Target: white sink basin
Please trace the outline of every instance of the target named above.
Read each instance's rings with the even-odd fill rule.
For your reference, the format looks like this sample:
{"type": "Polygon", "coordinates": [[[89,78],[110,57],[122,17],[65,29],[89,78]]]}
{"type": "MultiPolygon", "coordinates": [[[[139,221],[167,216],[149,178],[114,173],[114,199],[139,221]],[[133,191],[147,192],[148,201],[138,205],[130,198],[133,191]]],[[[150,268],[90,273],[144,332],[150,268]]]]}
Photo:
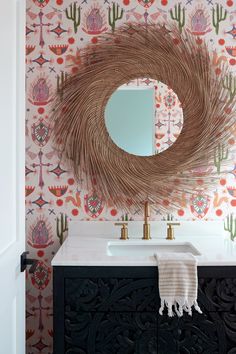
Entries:
{"type": "Polygon", "coordinates": [[[166,241],[142,240],[121,240],[119,241],[112,241],[108,242],[107,247],[107,253],[109,256],[144,257],[149,257],[154,255],[154,253],[165,253],[169,252],[178,253],[190,253],[196,257],[202,254],[189,242],[166,241]]]}

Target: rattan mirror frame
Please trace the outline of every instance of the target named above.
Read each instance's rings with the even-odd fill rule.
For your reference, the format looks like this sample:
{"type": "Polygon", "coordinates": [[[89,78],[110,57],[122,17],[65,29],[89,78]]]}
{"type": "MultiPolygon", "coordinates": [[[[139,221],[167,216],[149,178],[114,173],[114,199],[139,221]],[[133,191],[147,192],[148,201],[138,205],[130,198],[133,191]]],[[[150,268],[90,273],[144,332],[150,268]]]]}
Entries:
{"type": "Polygon", "coordinates": [[[165,26],[129,24],[121,27],[114,33],[109,33],[99,37],[98,46],[88,45],[80,53],[80,62],[77,73],[70,77],[61,89],[54,102],[54,111],[52,117],[54,121],[54,141],[63,159],[72,169],[77,180],[85,176],[86,188],[94,188],[106,200],[112,200],[116,207],[127,208],[127,200],[132,200],[133,205],[140,206],[146,199],[169,211],[176,206],[173,197],[183,192],[192,193],[199,177],[197,171],[201,168],[201,176],[206,184],[211,183],[213,174],[209,175],[208,168],[212,162],[216,146],[223,141],[227,142],[234,119],[231,108],[235,106],[221,83],[228,69],[221,67],[221,74],[217,76],[212,66],[210,54],[205,43],[199,45],[194,38],[184,32],[180,34],[177,28],[173,27],[168,31],[165,26]],[[129,154],[114,144],[106,130],[104,115],[106,105],[112,93],[121,85],[137,77],[149,77],[163,82],[173,89],[182,104],[184,120],[183,128],[176,142],[168,149],[155,156],[142,157],[129,154]],[[173,204],[166,207],[161,203],[166,198],[173,199],[173,204]],[[97,184],[92,184],[95,178],[97,184]]]}

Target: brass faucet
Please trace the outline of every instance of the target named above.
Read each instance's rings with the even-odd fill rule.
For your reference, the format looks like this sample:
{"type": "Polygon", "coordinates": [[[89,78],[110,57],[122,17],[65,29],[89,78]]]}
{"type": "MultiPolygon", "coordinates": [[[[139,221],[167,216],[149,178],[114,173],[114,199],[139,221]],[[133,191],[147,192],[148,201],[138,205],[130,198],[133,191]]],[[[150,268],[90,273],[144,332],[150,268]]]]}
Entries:
{"type": "Polygon", "coordinates": [[[174,234],[174,230],[172,226],[178,226],[181,224],[179,223],[167,223],[168,227],[167,231],[167,235],[166,239],[169,240],[173,240],[175,239],[174,234]]]}
{"type": "Polygon", "coordinates": [[[122,226],[121,230],[121,234],[120,238],[121,240],[125,240],[129,239],[128,234],[128,229],[127,227],[128,223],[121,222],[123,223],[115,223],[115,226],[122,226]]]}
{"type": "Polygon", "coordinates": [[[150,209],[148,201],[146,201],[144,205],[144,217],[143,234],[143,238],[141,239],[145,240],[149,240],[151,239],[150,232],[150,224],[148,223],[150,215],[150,209]]]}

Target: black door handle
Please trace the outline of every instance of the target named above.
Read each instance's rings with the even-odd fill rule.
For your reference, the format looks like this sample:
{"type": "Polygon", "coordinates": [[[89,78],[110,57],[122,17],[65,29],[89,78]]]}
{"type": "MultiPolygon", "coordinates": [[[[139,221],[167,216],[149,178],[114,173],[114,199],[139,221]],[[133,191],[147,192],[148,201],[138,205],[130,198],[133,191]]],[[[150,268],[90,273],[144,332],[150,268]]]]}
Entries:
{"type": "Polygon", "coordinates": [[[29,254],[28,250],[27,252],[23,252],[21,255],[21,272],[24,272],[27,266],[27,265],[31,265],[30,270],[29,268],[29,273],[32,274],[36,269],[38,262],[38,260],[34,259],[28,259],[27,256],[29,254]]]}

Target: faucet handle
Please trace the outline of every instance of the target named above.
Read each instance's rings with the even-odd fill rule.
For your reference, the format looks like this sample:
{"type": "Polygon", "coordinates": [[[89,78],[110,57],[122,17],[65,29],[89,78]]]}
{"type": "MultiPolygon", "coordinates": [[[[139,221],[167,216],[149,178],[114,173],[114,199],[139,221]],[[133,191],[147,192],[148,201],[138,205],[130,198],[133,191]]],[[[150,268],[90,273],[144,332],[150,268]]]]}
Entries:
{"type": "Polygon", "coordinates": [[[126,240],[129,239],[128,234],[128,229],[127,227],[128,223],[123,223],[123,222],[121,223],[115,223],[115,226],[122,226],[121,231],[121,235],[120,239],[122,240],[126,240]]]}
{"type": "Polygon", "coordinates": [[[166,239],[169,240],[173,240],[175,239],[174,234],[174,228],[171,226],[179,226],[180,224],[181,223],[177,223],[173,222],[174,223],[167,223],[168,226],[167,231],[167,235],[166,239]]]}

